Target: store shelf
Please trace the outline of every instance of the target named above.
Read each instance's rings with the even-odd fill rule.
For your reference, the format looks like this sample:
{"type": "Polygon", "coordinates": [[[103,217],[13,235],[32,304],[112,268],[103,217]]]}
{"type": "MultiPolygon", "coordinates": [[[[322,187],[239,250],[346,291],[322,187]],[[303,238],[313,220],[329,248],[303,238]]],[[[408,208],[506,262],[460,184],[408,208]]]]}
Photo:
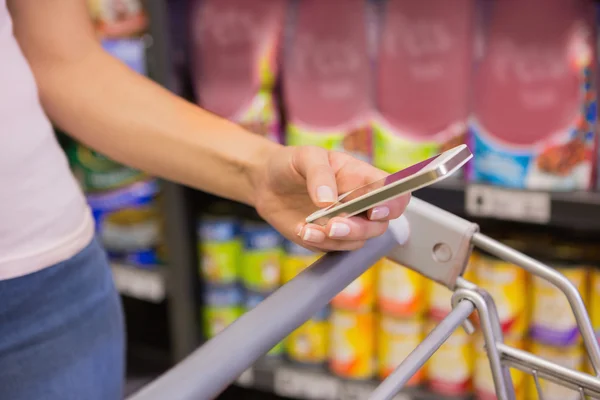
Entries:
{"type": "Polygon", "coordinates": [[[460,182],[450,181],[417,191],[415,196],[445,209],[456,214],[474,218],[485,218],[539,224],[560,228],[600,231],[600,193],[594,192],[546,192],[517,190],[488,185],[474,184],[464,184],[460,182]]]}
{"type": "MultiPolygon", "coordinates": [[[[331,375],[324,370],[306,368],[294,366],[284,361],[276,360],[266,360],[258,363],[253,367],[245,371],[237,381],[237,385],[247,388],[257,389],[284,397],[299,399],[316,400],[366,400],[378,384],[372,381],[348,381],[331,375]]],[[[421,389],[410,389],[395,396],[393,400],[457,400],[460,398],[450,398],[430,393],[421,389]]]]}
{"type": "Polygon", "coordinates": [[[165,279],[162,269],[157,269],[147,270],[126,265],[113,263],[111,266],[116,287],[121,294],[127,296],[154,303],[159,303],[166,299],[166,290],[165,279]]]}

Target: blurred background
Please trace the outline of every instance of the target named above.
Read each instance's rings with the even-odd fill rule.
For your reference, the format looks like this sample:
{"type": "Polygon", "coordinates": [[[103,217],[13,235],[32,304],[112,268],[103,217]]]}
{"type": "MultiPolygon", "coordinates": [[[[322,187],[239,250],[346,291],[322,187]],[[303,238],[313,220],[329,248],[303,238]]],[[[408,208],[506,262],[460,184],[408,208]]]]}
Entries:
{"type": "MultiPolygon", "coordinates": [[[[292,145],[313,145],[349,152],[391,173],[461,143],[467,144],[475,156],[462,173],[445,183],[418,191],[415,196],[479,223],[484,232],[562,271],[581,290],[596,329],[600,329],[600,184],[597,135],[597,92],[599,3],[585,0],[88,0],[91,17],[104,48],[140,74],[146,75],[177,94],[274,141],[292,145]]],[[[286,241],[251,209],[168,182],[118,164],[57,132],[94,212],[99,232],[111,257],[115,280],[124,298],[128,327],[129,391],[136,390],[195,349],[309,265],[319,256],[286,241]]],[[[364,400],[378,381],[388,375],[450,309],[450,291],[401,266],[382,259],[312,318],[272,350],[220,398],[225,399],[297,399],[364,400]]],[[[468,266],[467,278],[490,292],[496,302],[507,342],[572,368],[588,369],[576,324],[565,299],[554,289],[512,265],[477,251],[468,266]]],[[[490,371],[478,332],[471,338],[459,329],[412,380],[397,400],[448,399],[495,399],[490,371]]],[[[536,399],[532,379],[516,372],[513,378],[519,399],[536,399]]],[[[579,394],[543,382],[547,400],[579,399],[579,394]]]]}

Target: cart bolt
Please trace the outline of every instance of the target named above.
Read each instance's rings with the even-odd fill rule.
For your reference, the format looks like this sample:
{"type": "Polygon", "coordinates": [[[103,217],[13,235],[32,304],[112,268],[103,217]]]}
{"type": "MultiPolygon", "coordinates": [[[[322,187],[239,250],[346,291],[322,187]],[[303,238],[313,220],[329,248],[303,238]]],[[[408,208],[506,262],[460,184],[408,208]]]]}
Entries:
{"type": "Polygon", "coordinates": [[[433,256],[434,260],[438,262],[443,263],[450,261],[452,258],[452,252],[451,248],[448,244],[444,243],[437,243],[433,248],[433,256]]]}

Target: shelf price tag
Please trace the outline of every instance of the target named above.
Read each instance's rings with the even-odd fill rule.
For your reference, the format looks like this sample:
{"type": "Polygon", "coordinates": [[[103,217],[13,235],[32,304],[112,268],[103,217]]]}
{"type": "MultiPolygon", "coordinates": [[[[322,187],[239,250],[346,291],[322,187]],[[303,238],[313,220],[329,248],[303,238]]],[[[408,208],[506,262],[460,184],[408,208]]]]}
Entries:
{"type": "Polygon", "coordinates": [[[323,374],[306,372],[295,369],[282,367],[276,370],[274,378],[274,390],[277,395],[287,397],[291,397],[312,400],[338,400],[339,396],[340,383],[336,378],[323,374]]]}
{"type": "Polygon", "coordinates": [[[165,289],[164,277],[157,271],[149,271],[113,263],[112,268],[115,284],[119,292],[125,295],[144,300],[158,303],[164,299],[166,294],[165,289]]]}
{"type": "Polygon", "coordinates": [[[467,213],[473,216],[482,217],[487,217],[525,222],[530,222],[542,224],[549,223],[551,216],[551,201],[550,194],[546,192],[525,191],[515,190],[490,186],[471,184],[466,187],[465,196],[465,205],[467,213]]]}
{"type": "Polygon", "coordinates": [[[237,380],[236,382],[239,386],[246,387],[250,387],[254,386],[254,371],[251,367],[243,372],[237,380]]]}

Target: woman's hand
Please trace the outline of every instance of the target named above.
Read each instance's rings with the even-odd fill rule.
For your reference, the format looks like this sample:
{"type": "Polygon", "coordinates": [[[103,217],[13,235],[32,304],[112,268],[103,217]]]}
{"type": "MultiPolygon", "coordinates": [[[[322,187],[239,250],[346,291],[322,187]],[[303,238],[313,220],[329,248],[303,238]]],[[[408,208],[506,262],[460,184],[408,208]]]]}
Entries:
{"type": "Polygon", "coordinates": [[[308,248],[318,251],[353,250],[361,247],[367,239],[383,234],[387,228],[390,220],[397,218],[403,213],[410,199],[408,195],[396,199],[370,210],[366,215],[348,218],[334,217],[324,226],[304,223],[305,218],[318,209],[333,204],[339,195],[361,186],[386,177],[386,173],[362,161],[340,152],[331,152],[315,147],[282,147],[272,154],[255,177],[256,189],[254,205],[261,216],[287,238],[308,248]]]}

